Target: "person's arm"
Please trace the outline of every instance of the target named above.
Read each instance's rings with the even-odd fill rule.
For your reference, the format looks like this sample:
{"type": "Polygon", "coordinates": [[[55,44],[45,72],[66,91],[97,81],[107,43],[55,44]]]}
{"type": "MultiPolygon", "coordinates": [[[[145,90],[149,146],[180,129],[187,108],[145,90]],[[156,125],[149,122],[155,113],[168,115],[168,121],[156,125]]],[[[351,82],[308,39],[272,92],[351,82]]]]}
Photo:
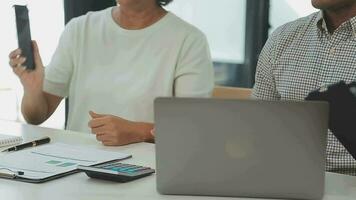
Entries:
{"type": "Polygon", "coordinates": [[[24,117],[27,123],[37,125],[42,123],[48,119],[54,112],[57,108],[63,98],[43,92],[42,92],[38,94],[28,94],[25,92],[23,97],[22,99],[21,110],[24,117]]]}
{"type": "Polygon", "coordinates": [[[71,20],[66,26],[64,31],[61,36],[57,47],[54,53],[48,66],[44,69],[41,62],[42,84],[38,88],[42,89],[37,92],[25,92],[22,104],[22,111],[27,121],[35,119],[32,117],[27,117],[30,116],[38,116],[37,121],[32,122],[40,122],[49,118],[53,113],[56,109],[60,103],[62,99],[69,96],[69,87],[73,71],[74,66],[74,62],[73,55],[75,51],[76,37],[76,20],[71,20]],[[39,104],[44,105],[41,107],[34,107],[33,105],[35,99],[39,104]],[[35,115],[32,113],[36,113],[35,115]]]}
{"type": "Polygon", "coordinates": [[[214,85],[214,72],[213,65],[210,53],[210,49],[206,38],[204,34],[199,31],[195,31],[188,35],[181,49],[176,69],[174,84],[174,97],[211,97],[212,92],[214,85]]]}
{"type": "Polygon", "coordinates": [[[24,117],[27,122],[31,124],[40,124],[49,118],[58,106],[62,98],[57,96],[51,95],[42,91],[44,75],[44,69],[39,52],[39,50],[36,42],[33,42],[34,58],[36,68],[32,71],[27,69],[23,66],[22,66],[26,59],[20,55],[22,50],[18,49],[10,53],[9,57],[10,61],[10,65],[15,73],[19,78],[23,86],[24,90],[24,95],[22,101],[21,109],[24,117]]]}
{"type": "Polygon", "coordinates": [[[255,81],[255,85],[254,85],[251,97],[255,99],[270,100],[279,100],[281,97],[277,90],[273,72],[273,64],[276,60],[275,52],[276,53],[275,47],[278,34],[271,34],[273,35],[269,38],[260,54],[256,70],[255,81]]]}
{"type": "Polygon", "coordinates": [[[63,98],[68,96],[70,80],[72,75],[74,64],[73,54],[75,50],[76,26],[76,19],[69,22],[61,36],[59,43],[49,65],[45,69],[42,63],[37,44],[35,42],[33,47],[34,51],[34,58],[36,66],[36,70],[32,71],[28,71],[19,66],[24,62],[23,58],[19,57],[20,51],[18,50],[10,54],[10,65],[13,66],[14,72],[19,76],[24,88],[24,94],[21,109],[26,121],[32,124],[40,124],[49,118],[56,109],[63,98]]]}

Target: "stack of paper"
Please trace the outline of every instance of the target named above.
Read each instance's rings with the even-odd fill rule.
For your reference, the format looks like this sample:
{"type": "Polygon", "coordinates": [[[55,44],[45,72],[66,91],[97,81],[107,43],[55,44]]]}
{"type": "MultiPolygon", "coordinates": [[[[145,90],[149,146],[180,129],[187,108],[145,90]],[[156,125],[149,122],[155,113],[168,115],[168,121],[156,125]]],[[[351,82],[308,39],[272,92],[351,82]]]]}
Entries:
{"type": "Polygon", "coordinates": [[[58,143],[48,144],[34,148],[31,148],[14,152],[10,152],[5,154],[0,155],[0,168],[10,169],[14,171],[21,171],[25,174],[19,176],[20,178],[33,179],[43,179],[75,170],[78,165],[89,166],[114,160],[122,160],[131,157],[131,155],[120,153],[93,149],[85,147],[81,147],[58,143]]]}

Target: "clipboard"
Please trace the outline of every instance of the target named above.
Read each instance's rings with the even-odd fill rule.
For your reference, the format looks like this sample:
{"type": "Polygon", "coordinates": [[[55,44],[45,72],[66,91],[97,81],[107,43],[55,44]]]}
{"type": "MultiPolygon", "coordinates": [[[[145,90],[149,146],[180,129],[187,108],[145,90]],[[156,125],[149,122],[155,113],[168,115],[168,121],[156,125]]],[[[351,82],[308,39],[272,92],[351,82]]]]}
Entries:
{"type": "Polygon", "coordinates": [[[111,152],[102,150],[98,150],[86,147],[82,147],[59,143],[52,144],[48,144],[37,147],[4,154],[0,154],[0,166],[1,170],[0,177],[5,179],[30,183],[42,183],[53,180],[79,172],[77,169],[77,165],[82,165],[93,166],[107,162],[124,160],[132,157],[132,155],[115,152],[111,152]],[[16,173],[20,171],[25,173],[22,176],[16,173]]]}
{"type": "MultiPolygon", "coordinates": [[[[80,172],[78,169],[76,169],[65,173],[57,174],[53,176],[41,179],[34,179],[26,178],[19,176],[15,173],[1,173],[0,171],[0,177],[1,179],[5,179],[17,181],[23,182],[30,183],[38,184],[43,183],[57,179],[80,172]]],[[[131,158],[133,157],[131,156],[128,157],[123,159],[114,160],[103,163],[97,164],[92,166],[94,166],[99,165],[116,161],[119,161],[131,158]]]]}
{"type": "Polygon", "coordinates": [[[68,172],[55,175],[47,178],[39,179],[35,179],[25,178],[20,176],[15,173],[0,173],[0,178],[5,179],[17,181],[31,183],[42,183],[57,179],[65,176],[73,174],[79,172],[78,170],[73,170],[68,172]]]}

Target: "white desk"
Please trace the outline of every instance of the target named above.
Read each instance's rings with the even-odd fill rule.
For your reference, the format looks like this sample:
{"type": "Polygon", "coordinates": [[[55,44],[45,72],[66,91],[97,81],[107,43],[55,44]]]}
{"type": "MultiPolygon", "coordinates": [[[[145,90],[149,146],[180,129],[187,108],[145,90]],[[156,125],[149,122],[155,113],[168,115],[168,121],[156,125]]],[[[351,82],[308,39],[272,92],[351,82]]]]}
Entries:
{"type": "MultiPolygon", "coordinates": [[[[18,182],[10,180],[0,179],[0,200],[57,200],[61,199],[66,200],[119,200],[130,199],[128,200],[143,199],[147,200],[154,199],[222,199],[240,199],[238,198],[198,197],[186,196],[166,196],[158,194],[156,190],[155,175],[124,184],[98,180],[89,178],[83,173],[79,173],[41,184],[33,184],[18,182]]],[[[155,168],[155,152],[154,145],[145,143],[137,144],[121,147],[105,147],[98,143],[92,135],[88,134],[75,133],[66,131],[50,129],[10,122],[0,121],[0,133],[16,135],[22,135],[27,140],[37,137],[48,135],[55,141],[72,144],[83,144],[95,148],[113,151],[118,151],[132,154],[133,158],[124,162],[142,165],[146,165],[155,168]]],[[[324,200],[356,200],[356,177],[327,173],[326,182],[326,192],[324,200]]]]}

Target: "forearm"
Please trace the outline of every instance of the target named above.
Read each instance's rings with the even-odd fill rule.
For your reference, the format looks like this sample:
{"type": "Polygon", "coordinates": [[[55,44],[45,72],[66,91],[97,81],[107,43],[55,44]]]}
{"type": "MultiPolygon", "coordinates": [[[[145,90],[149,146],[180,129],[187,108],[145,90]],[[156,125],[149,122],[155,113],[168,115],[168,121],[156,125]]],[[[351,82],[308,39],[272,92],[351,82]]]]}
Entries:
{"type": "Polygon", "coordinates": [[[49,116],[48,111],[48,103],[44,94],[44,92],[40,91],[36,92],[38,93],[33,93],[27,92],[25,90],[24,95],[22,100],[21,109],[22,113],[25,119],[28,123],[37,125],[43,123],[48,117],[49,116]]]}

